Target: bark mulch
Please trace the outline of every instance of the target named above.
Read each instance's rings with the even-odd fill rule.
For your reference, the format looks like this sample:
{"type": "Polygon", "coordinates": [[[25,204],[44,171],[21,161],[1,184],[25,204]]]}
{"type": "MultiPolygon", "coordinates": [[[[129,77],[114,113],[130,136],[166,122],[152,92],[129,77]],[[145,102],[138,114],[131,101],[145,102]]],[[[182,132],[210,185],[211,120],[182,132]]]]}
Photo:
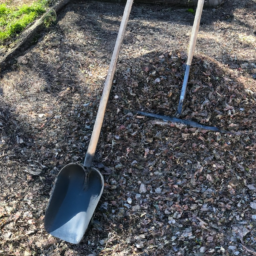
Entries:
{"type": "Polygon", "coordinates": [[[121,52],[94,163],[105,177],[105,189],[90,228],[79,245],[72,245],[53,237],[45,232],[43,224],[45,211],[54,179],[63,166],[71,162],[82,162],[88,146],[105,78],[112,53],[124,6],[120,4],[93,2],[75,2],[70,4],[61,12],[55,25],[49,31],[40,33],[39,41],[17,57],[16,62],[1,74],[0,83],[0,162],[0,237],[0,255],[121,255],[198,255],[256,255],[256,166],[255,162],[256,138],[256,34],[256,2],[251,0],[237,1],[228,1],[217,9],[204,10],[182,118],[221,128],[230,132],[222,134],[174,124],[134,114],[137,110],[170,116],[175,115],[184,73],[184,65],[187,57],[186,52],[194,16],[187,10],[154,5],[134,5],[128,25],[121,52]]]}

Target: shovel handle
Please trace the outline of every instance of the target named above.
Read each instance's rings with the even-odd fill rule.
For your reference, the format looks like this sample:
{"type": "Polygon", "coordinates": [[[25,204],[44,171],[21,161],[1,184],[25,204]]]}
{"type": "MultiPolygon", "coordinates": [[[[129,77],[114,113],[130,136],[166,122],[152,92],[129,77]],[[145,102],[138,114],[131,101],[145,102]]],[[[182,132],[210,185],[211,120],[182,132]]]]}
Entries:
{"type": "Polygon", "coordinates": [[[125,31],[129,17],[133,2],[133,0],[127,0],[123,16],[119,30],[113,53],[106,80],[105,81],[104,87],[101,99],[96,118],[91,138],[87,152],[85,157],[84,164],[85,167],[91,167],[92,161],[95,154],[96,149],[100,134],[108,101],[109,95],[111,90],[112,84],[113,79],[116,68],[116,65],[119,53],[123,39],[125,31]]]}
{"type": "Polygon", "coordinates": [[[194,54],[196,44],[197,36],[199,29],[200,22],[203,8],[204,4],[204,0],[198,0],[198,4],[197,6],[196,13],[193,25],[190,41],[189,45],[188,54],[187,65],[191,66],[193,56],[194,54]]]}

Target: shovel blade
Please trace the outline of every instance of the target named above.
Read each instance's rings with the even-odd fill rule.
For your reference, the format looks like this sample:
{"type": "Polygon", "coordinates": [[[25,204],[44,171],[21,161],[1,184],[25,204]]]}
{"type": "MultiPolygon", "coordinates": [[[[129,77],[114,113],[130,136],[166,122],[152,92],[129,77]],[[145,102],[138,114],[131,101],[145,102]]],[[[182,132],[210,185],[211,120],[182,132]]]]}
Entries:
{"type": "Polygon", "coordinates": [[[91,168],[87,171],[85,171],[84,167],[78,164],[68,164],[59,173],[48,204],[45,216],[45,227],[46,231],[55,237],[74,244],[78,244],[84,236],[102,194],[104,186],[104,182],[103,177],[97,169],[91,168]]]}

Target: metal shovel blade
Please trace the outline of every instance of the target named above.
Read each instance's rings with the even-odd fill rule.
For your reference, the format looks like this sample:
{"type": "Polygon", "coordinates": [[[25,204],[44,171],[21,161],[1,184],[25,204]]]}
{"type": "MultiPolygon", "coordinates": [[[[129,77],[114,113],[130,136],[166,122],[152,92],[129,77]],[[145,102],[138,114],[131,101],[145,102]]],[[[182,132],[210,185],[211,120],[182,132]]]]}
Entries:
{"type": "Polygon", "coordinates": [[[91,168],[87,171],[82,165],[72,163],[65,166],[58,175],[53,189],[45,216],[45,227],[46,231],[55,237],[74,244],[78,244],[84,236],[101,196],[104,186],[104,179],[100,172],[95,168],[91,168]]]}

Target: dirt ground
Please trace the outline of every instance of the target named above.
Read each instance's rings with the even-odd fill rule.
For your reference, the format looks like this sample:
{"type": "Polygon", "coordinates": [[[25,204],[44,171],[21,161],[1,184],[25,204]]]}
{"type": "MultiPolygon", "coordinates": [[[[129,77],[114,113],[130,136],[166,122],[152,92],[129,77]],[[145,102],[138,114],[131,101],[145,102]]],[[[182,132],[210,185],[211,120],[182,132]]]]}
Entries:
{"type": "Polygon", "coordinates": [[[123,11],[125,5],[96,2],[74,2],[65,7],[58,16],[57,23],[39,35],[36,43],[18,56],[11,67],[1,73],[0,82],[0,162],[0,255],[65,255],[151,255],[162,256],[243,255],[256,255],[256,165],[255,161],[256,139],[256,0],[228,0],[224,5],[216,9],[204,9],[182,117],[207,125],[216,126],[231,133],[218,133],[174,124],[134,114],[136,110],[171,116],[175,115],[184,73],[183,69],[194,16],[185,9],[153,5],[134,5],[131,14],[118,62],[117,69],[94,164],[105,177],[105,188],[91,226],[79,245],[72,245],[51,236],[44,229],[44,214],[55,178],[62,167],[71,162],[82,162],[88,146],[103,86],[123,11]]]}

